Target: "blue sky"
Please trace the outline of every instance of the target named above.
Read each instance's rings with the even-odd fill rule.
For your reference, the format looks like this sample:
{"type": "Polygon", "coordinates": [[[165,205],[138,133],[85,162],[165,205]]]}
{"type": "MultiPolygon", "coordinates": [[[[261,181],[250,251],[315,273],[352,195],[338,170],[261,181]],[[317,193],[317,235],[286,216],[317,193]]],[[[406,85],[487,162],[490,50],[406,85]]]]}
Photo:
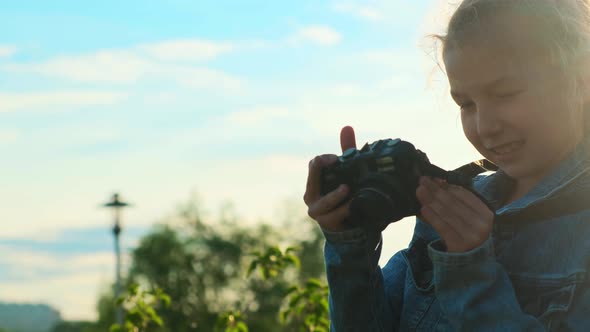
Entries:
{"type": "MultiPolygon", "coordinates": [[[[0,236],[0,300],[50,303],[68,319],[93,319],[97,293],[114,277],[109,213],[98,207],[116,190],[135,205],[124,214],[124,246],[128,251],[153,224],[172,214],[178,205],[197,195],[204,207],[214,214],[224,202],[233,201],[237,214],[249,222],[279,219],[285,202],[290,202],[304,214],[303,195],[308,160],[318,153],[339,153],[338,133],[343,125],[354,125],[359,143],[396,136],[413,142],[441,167],[452,168],[478,158],[461,133],[457,110],[448,96],[443,78],[429,53],[431,43],[423,36],[440,30],[442,1],[375,0],[371,1],[105,1],[93,2],[63,1],[2,1],[0,40],[0,151],[3,155],[0,217],[4,226],[0,236]]],[[[410,221],[395,224],[385,232],[385,249],[391,253],[407,243],[413,225],[410,221]]]]}

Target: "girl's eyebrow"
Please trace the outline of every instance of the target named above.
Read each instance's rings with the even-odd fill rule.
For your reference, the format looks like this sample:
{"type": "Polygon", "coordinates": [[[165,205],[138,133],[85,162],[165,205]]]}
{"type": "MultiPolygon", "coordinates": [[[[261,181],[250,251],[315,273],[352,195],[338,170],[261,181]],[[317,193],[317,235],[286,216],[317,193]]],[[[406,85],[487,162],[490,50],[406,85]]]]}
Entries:
{"type": "MultiPolygon", "coordinates": [[[[506,75],[508,76],[503,76],[488,83],[486,83],[482,85],[482,89],[487,90],[487,89],[491,90],[497,88],[502,85],[514,80],[513,76],[506,75]]],[[[465,98],[465,97],[462,92],[451,90],[450,94],[451,94],[452,98],[456,100],[465,98]]]]}

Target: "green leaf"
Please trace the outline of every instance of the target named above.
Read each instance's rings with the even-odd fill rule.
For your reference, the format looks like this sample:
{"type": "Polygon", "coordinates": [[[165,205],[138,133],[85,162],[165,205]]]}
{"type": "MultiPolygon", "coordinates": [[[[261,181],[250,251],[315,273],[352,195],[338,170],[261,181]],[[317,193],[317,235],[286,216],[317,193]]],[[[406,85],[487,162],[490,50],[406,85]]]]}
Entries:
{"type": "Polygon", "coordinates": [[[242,332],[247,332],[249,331],[247,325],[243,322],[238,322],[236,326],[237,331],[242,332]]]}
{"type": "Polygon", "coordinates": [[[163,302],[166,307],[169,307],[171,304],[171,297],[168,295],[163,293],[159,295],[160,300],[163,302]]]}
{"type": "Polygon", "coordinates": [[[290,253],[295,252],[299,250],[299,247],[293,246],[291,246],[286,248],[285,253],[290,253]]]}
{"type": "Polygon", "coordinates": [[[294,286],[289,287],[286,292],[286,296],[294,292],[298,291],[298,286],[294,285],[294,286]]]}
{"type": "Polygon", "coordinates": [[[156,316],[152,318],[153,322],[155,323],[159,326],[163,326],[163,321],[161,317],[157,316],[156,316]]]}
{"type": "Polygon", "coordinates": [[[289,311],[288,309],[281,312],[280,311],[279,317],[281,322],[284,323],[286,322],[288,317],[290,313],[290,309],[289,311]]]}
{"type": "Polygon", "coordinates": [[[300,262],[299,258],[293,255],[286,255],[284,258],[285,261],[293,264],[298,268],[300,268],[300,262]]]}
{"type": "Polygon", "coordinates": [[[321,306],[324,311],[325,312],[329,312],[329,305],[328,300],[324,298],[324,299],[321,300],[320,303],[321,306]]]}
{"type": "Polygon", "coordinates": [[[137,295],[139,291],[139,285],[136,283],[132,283],[128,286],[127,290],[130,295],[137,295]]]}
{"type": "Polygon", "coordinates": [[[247,274],[248,278],[251,274],[253,270],[254,271],[256,268],[258,264],[258,262],[259,261],[255,260],[251,262],[249,268],[248,266],[247,274]]]}
{"type": "Polygon", "coordinates": [[[322,288],[322,286],[321,282],[317,279],[313,278],[309,278],[306,283],[306,287],[311,288],[322,288]]]}
{"type": "Polygon", "coordinates": [[[289,307],[293,307],[301,300],[302,296],[301,294],[297,294],[290,299],[288,303],[289,307]]]}
{"type": "Polygon", "coordinates": [[[110,328],[109,331],[112,332],[124,332],[121,326],[117,324],[113,324],[110,328]]]}

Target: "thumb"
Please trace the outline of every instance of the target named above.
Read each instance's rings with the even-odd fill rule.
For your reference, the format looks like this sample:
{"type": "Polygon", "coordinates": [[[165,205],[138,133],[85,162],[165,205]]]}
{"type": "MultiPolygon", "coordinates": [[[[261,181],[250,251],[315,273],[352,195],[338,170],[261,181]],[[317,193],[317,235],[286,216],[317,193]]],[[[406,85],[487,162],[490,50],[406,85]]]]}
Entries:
{"type": "Polygon", "coordinates": [[[340,140],[342,152],[343,152],[351,148],[356,148],[356,142],[354,130],[351,126],[346,126],[342,128],[340,135],[340,140]]]}

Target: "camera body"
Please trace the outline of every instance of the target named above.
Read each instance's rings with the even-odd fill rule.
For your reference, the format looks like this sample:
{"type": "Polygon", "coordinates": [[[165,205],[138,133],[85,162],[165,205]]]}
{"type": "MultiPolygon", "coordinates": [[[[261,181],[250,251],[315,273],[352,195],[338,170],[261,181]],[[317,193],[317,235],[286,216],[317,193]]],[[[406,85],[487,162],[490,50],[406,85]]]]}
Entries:
{"type": "Polygon", "coordinates": [[[350,189],[350,217],[346,222],[353,226],[360,226],[382,230],[389,224],[408,216],[416,215],[421,208],[415,194],[419,179],[421,175],[436,177],[444,179],[451,183],[467,187],[471,186],[471,178],[467,178],[458,173],[446,171],[430,163],[425,153],[415,148],[413,144],[398,138],[379,140],[369,144],[365,144],[359,151],[355,148],[348,149],[339,157],[337,162],[322,170],[321,179],[321,194],[324,195],[336,189],[339,185],[344,184],[348,185],[350,189]]]}

